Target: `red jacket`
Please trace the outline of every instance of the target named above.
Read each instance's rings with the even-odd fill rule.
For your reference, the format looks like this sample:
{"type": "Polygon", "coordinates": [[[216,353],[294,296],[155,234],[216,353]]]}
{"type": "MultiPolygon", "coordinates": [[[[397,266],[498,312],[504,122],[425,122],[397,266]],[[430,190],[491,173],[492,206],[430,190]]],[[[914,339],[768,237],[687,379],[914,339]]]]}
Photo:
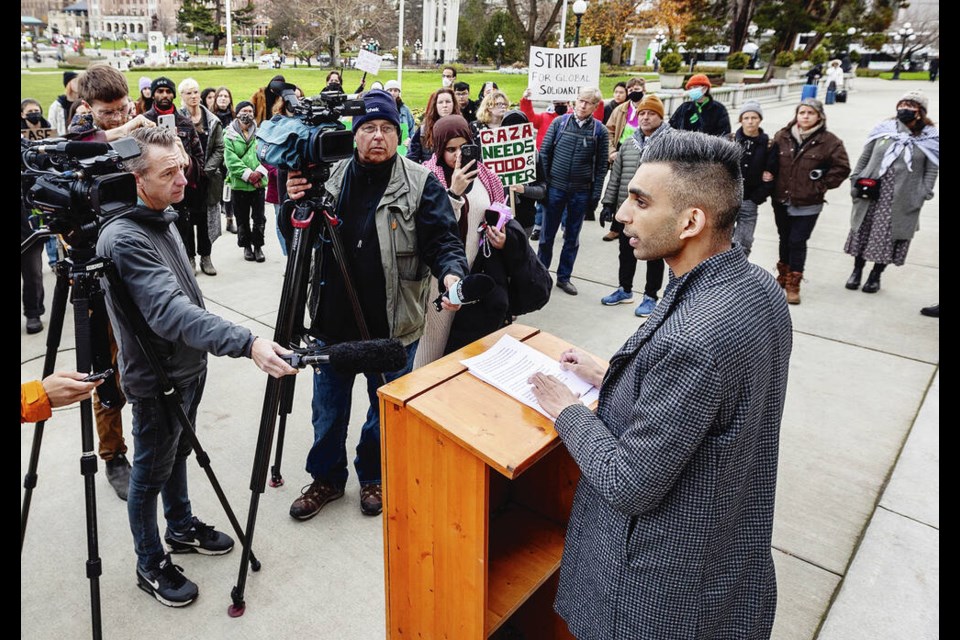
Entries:
{"type": "MultiPolygon", "coordinates": [[[[537,131],[536,147],[539,150],[545,135],[551,123],[559,115],[554,112],[548,111],[538,114],[534,112],[532,103],[529,99],[521,98],[519,105],[521,111],[526,115],[537,131]]],[[[604,102],[601,100],[593,115],[593,117],[602,122],[604,113],[604,102]]]]}

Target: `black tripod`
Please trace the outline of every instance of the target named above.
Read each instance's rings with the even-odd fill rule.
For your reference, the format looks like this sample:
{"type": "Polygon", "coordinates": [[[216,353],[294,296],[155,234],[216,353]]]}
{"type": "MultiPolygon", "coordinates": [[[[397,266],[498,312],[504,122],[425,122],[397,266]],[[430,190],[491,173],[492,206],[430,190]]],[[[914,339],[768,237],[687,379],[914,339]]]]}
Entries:
{"type": "MultiPolygon", "coordinates": [[[[138,343],[161,387],[161,396],[182,427],[182,436],[187,438],[243,548],[244,562],[249,562],[256,572],[262,566],[248,546],[246,537],[211,466],[209,456],[203,448],[183,407],[182,396],[163,369],[162,362],[151,339],[155,335],[134,303],[111,261],[96,255],[92,248],[69,248],[67,260],[59,264],[44,365],[44,377],[53,372],[63,326],[67,295],[72,283],[78,371],[104,370],[111,365],[106,328],[107,317],[100,278],[106,277],[118,310],[132,326],[138,343]]],[[[81,431],[82,445],[81,470],[85,483],[88,552],[87,575],[91,582],[91,601],[94,639],[102,638],[99,580],[102,570],[99,558],[94,477],[97,470],[97,460],[94,448],[91,403],[89,399],[81,402],[81,431]]],[[[26,490],[21,513],[21,553],[33,490],[37,482],[37,467],[44,423],[37,423],[28,471],[23,483],[26,490]]],[[[107,386],[109,379],[96,390],[103,403],[109,407],[115,400],[109,396],[110,390],[116,394],[116,388],[107,386]]],[[[38,231],[22,243],[22,252],[50,233],[38,231]]]]}
{"type": "MultiPolygon", "coordinates": [[[[334,214],[335,204],[331,195],[321,188],[329,176],[329,165],[322,165],[310,179],[314,186],[301,203],[285,202],[280,217],[288,215],[292,226],[292,236],[288,244],[288,257],[273,341],[286,346],[297,346],[306,339],[307,330],[304,325],[308,276],[312,251],[319,234],[319,224],[324,226],[326,239],[330,242],[352,307],[355,320],[362,339],[369,340],[370,336],[349,271],[346,255],[339,236],[338,228],[342,221],[334,214]]],[[[246,533],[248,541],[253,541],[260,496],[264,491],[276,420],[279,414],[279,426],[275,461],[271,471],[270,486],[279,486],[283,484],[280,468],[287,416],[291,413],[295,384],[294,376],[286,376],[282,379],[268,378],[263,405],[250,485],[251,497],[246,533]]],[[[247,575],[247,548],[243,549],[237,583],[231,591],[232,604],[228,608],[228,615],[235,617],[242,615],[245,609],[244,593],[247,575]]]]}

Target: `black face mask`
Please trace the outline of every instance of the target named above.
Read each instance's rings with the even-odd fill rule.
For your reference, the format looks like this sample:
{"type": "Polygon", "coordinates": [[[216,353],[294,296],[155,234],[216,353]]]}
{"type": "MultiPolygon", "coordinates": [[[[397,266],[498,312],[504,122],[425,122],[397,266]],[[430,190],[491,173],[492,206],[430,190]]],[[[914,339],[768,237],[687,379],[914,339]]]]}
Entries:
{"type": "Polygon", "coordinates": [[[916,120],[919,116],[919,113],[913,110],[907,109],[898,109],[897,114],[897,119],[901,122],[905,124],[909,124],[916,120]]]}
{"type": "Polygon", "coordinates": [[[567,112],[568,108],[569,107],[565,104],[557,104],[559,105],[555,105],[554,110],[555,108],[555,113],[559,115],[563,115],[567,112]]]}
{"type": "Polygon", "coordinates": [[[644,91],[632,91],[628,94],[628,98],[630,101],[635,103],[641,101],[644,95],[644,91]]]}
{"type": "Polygon", "coordinates": [[[34,112],[26,114],[25,119],[32,124],[39,124],[43,115],[34,112]]]}

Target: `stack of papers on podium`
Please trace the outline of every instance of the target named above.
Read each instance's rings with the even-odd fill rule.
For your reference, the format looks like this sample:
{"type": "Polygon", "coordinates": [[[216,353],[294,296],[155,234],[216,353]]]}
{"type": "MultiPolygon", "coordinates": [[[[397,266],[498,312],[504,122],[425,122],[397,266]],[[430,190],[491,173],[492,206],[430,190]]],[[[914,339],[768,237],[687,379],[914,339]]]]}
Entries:
{"type": "Polygon", "coordinates": [[[510,336],[504,336],[492,347],[480,355],[461,361],[475,377],[491,385],[544,415],[552,419],[537,402],[528,379],[535,373],[539,372],[557,377],[561,381],[588,406],[598,399],[599,390],[573,373],[562,369],[559,362],[510,336]]]}

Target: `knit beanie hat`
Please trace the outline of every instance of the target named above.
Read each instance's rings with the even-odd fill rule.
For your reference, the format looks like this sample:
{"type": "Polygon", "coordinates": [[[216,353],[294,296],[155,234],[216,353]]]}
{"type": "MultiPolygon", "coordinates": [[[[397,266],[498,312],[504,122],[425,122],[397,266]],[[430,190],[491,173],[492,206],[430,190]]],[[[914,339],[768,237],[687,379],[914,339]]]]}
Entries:
{"type": "Polygon", "coordinates": [[[375,89],[366,93],[363,97],[365,112],[364,114],[353,118],[353,130],[356,131],[366,122],[379,119],[386,120],[400,128],[400,118],[398,109],[396,105],[396,100],[389,94],[382,90],[375,89]]]}
{"type": "Polygon", "coordinates": [[[807,98],[802,100],[796,109],[796,114],[801,106],[807,106],[817,111],[820,115],[821,121],[825,122],[826,116],[823,103],[819,100],[815,98],[807,98]]]}
{"type": "Polygon", "coordinates": [[[652,94],[645,94],[643,98],[640,102],[637,108],[637,112],[647,110],[655,112],[662,118],[664,117],[664,106],[660,98],[652,94]]]}
{"type": "Polygon", "coordinates": [[[685,86],[685,89],[689,90],[692,86],[704,86],[708,88],[713,87],[707,75],[703,74],[694,74],[688,81],[685,86]]]}
{"type": "Polygon", "coordinates": [[[928,98],[920,91],[916,90],[912,90],[907,92],[899,98],[898,103],[905,102],[911,102],[916,104],[925,112],[927,112],[929,103],[928,98]]]}
{"type": "Polygon", "coordinates": [[[245,100],[236,105],[235,112],[238,113],[245,107],[249,107],[255,111],[255,106],[249,101],[245,100]]]}
{"type": "Polygon", "coordinates": [[[62,77],[63,81],[63,85],[65,88],[70,81],[78,76],[78,73],[73,71],[64,71],[62,77]]]}
{"type": "Polygon", "coordinates": [[[151,88],[151,95],[155,94],[158,88],[168,88],[173,94],[174,99],[178,93],[174,82],[168,78],[162,76],[153,80],[150,86],[151,88]]]}
{"type": "Polygon", "coordinates": [[[138,87],[141,92],[145,89],[151,87],[151,78],[144,76],[139,78],[138,87]]]}
{"type": "Polygon", "coordinates": [[[756,101],[746,101],[742,106],[739,112],[738,121],[740,120],[745,113],[752,112],[756,113],[762,120],[764,116],[760,103],[756,101]]]}
{"type": "Polygon", "coordinates": [[[395,80],[390,80],[386,82],[384,88],[387,92],[392,89],[401,90],[401,85],[399,81],[395,80]]]}

